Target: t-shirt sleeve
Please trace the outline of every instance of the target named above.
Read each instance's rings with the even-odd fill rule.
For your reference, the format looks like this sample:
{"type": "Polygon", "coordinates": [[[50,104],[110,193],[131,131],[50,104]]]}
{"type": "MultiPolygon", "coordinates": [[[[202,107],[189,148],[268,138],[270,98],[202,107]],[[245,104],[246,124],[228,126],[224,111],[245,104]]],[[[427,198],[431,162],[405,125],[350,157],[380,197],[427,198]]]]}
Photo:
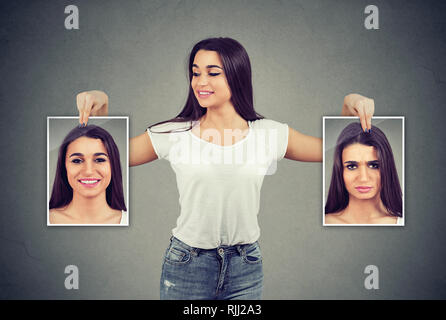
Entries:
{"type": "Polygon", "coordinates": [[[151,140],[153,148],[159,159],[165,159],[169,160],[169,153],[171,148],[178,140],[178,130],[182,130],[186,128],[184,124],[172,123],[165,123],[163,124],[157,125],[147,129],[147,132],[151,140]]]}
{"type": "Polygon", "coordinates": [[[288,144],[288,140],[289,128],[287,124],[276,121],[269,119],[262,119],[254,121],[254,127],[260,130],[260,133],[266,132],[268,136],[267,141],[269,152],[272,156],[272,160],[278,161],[284,158],[287,150],[288,144]]]}
{"type": "Polygon", "coordinates": [[[273,121],[274,123],[274,127],[277,128],[277,161],[283,159],[286,153],[288,145],[288,141],[289,129],[288,124],[275,121],[273,121]]]}

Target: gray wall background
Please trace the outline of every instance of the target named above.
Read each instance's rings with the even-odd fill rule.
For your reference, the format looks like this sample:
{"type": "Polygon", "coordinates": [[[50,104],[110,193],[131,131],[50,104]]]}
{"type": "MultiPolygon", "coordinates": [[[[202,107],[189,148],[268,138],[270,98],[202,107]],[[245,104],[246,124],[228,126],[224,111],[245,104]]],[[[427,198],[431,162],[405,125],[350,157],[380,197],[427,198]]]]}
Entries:
{"type": "Polygon", "coordinates": [[[283,122],[306,134],[322,137],[322,115],[340,115],[344,94],[355,92],[375,98],[376,115],[403,115],[406,120],[405,198],[406,226],[401,228],[371,227],[322,227],[322,164],[282,160],[275,175],[266,177],[262,190],[260,219],[265,278],[264,299],[437,299],[446,297],[445,229],[443,108],[445,99],[446,3],[441,1],[372,1],[379,9],[380,30],[366,30],[364,9],[369,1],[88,1],[17,1],[0,3],[0,89],[1,179],[8,182],[2,186],[0,225],[0,297],[6,299],[158,299],[162,257],[179,212],[178,197],[174,175],[167,161],[158,161],[130,169],[129,199],[131,210],[131,224],[127,228],[81,227],[46,227],[46,116],[76,115],[75,95],[80,91],[94,89],[104,90],[110,95],[110,115],[129,115],[130,137],[142,133],[148,125],[176,116],[185,101],[187,89],[186,62],[188,53],[195,42],[210,36],[228,36],[240,40],[251,57],[256,110],[266,117],[283,122]],[[70,4],[78,5],[80,13],[80,30],[64,29],[64,7],[70,4]],[[378,266],[380,273],[380,290],[364,289],[364,268],[371,264],[378,266]],[[79,290],[66,290],[64,268],[72,264],[78,266],[80,275],[79,290]]]}

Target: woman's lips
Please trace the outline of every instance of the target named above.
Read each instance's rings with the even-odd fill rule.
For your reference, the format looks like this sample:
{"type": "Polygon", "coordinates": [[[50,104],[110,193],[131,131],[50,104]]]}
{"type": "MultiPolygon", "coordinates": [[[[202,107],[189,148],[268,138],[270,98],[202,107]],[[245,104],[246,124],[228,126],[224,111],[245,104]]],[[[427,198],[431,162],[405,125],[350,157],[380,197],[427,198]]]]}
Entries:
{"type": "Polygon", "coordinates": [[[205,99],[210,97],[214,92],[212,91],[202,90],[198,90],[197,93],[199,98],[201,99],[205,99]]]}
{"type": "Polygon", "coordinates": [[[359,186],[354,188],[356,189],[356,190],[361,193],[365,193],[369,192],[372,188],[372,187],[363,186],[359,186]]]}
{"type": "Polygon", "coordinates": [[[101,180],[99,179],[81,179],[77,181],[79,181],[81,185],[87,188],[92,188],[98,185],[101,180]]]}

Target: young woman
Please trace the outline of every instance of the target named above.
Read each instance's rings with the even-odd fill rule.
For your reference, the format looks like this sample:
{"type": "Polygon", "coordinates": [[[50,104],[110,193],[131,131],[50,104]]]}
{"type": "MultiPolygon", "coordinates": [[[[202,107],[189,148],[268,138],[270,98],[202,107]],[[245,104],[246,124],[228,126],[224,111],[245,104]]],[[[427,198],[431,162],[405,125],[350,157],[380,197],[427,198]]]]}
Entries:
{"type": "Polygon", "coordinates": [[[122,178],[119,151],[111,135],[105,129],[93,125],[78,127],[71,130],[60,145],[55,177],[49,205],[50,212],[49,217],[50,224],[127,224],[127,216],[122,184],[122,178]]]}
{"type": "Polygon", "coordinates": [[[352,123],[343,129],[338,138],[334,155],[334,160],[331,181],[325,208],[325,223],[330,224],[402,224],[402,193],[391,147],[385,135],[378,127],[374,126],[373,132],[364,133],[359,123],[352,123]]]}
{"type": "MultiPolygon", "coordinates": [[[[245,49],[235,40],[228,38],[212,38],[198,42],[192,49],[189,60],[189,92],[186,104],[176,118],[151,126],[146,132],[130,140],[130,166],[143,164],[162,157],[171,162],[176,174],[180,196],[181,213],[165,256],[160,283],[160,299],[260,299],[263,283],[262,258],[257,241],[260,235],[257,218],[261,185],[265,174],[273,172],[275,162],[283,158],[302,161],[322,161],[322,139],[305,135],[281,123],[264,118],[254,111],[250,61],[245,49]]],[[[77,94],[77,104],[81,124],[86,124],[90,115],[108,115],[108,96],[99,90],[77,94]]],[[[370,130],[374,106],[373,100],[356,94],[345,96],[342,114],[359,116],[364,130],[370,130]]]]}

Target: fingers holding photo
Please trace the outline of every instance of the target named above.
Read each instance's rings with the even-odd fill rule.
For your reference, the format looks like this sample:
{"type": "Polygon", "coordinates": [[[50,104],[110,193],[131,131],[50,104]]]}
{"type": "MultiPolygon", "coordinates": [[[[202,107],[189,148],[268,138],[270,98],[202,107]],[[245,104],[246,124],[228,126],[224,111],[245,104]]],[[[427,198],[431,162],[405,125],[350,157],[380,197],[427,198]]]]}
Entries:
{"type": "Polygon", "coordinates": [[[79,112],[79,122],[80,126],[86,126],[88,122],[89,116],[106,116],[108,113],[108,97],[104,92],[96,90],[91,91],[85,91],[77,94],[76,98],[77,108],[79,112]]]}
{"type": "Polygon", "coordinates": [[[357,94],[348,94],[344,99],[344,103],[342,111],[342,115],[351,116],[358,116],[360,120],[361,126],[364,132],[370,132],[372,125],[371,121],[374,114],[375,108],[374,100],[370,98],[357,94]]]}

